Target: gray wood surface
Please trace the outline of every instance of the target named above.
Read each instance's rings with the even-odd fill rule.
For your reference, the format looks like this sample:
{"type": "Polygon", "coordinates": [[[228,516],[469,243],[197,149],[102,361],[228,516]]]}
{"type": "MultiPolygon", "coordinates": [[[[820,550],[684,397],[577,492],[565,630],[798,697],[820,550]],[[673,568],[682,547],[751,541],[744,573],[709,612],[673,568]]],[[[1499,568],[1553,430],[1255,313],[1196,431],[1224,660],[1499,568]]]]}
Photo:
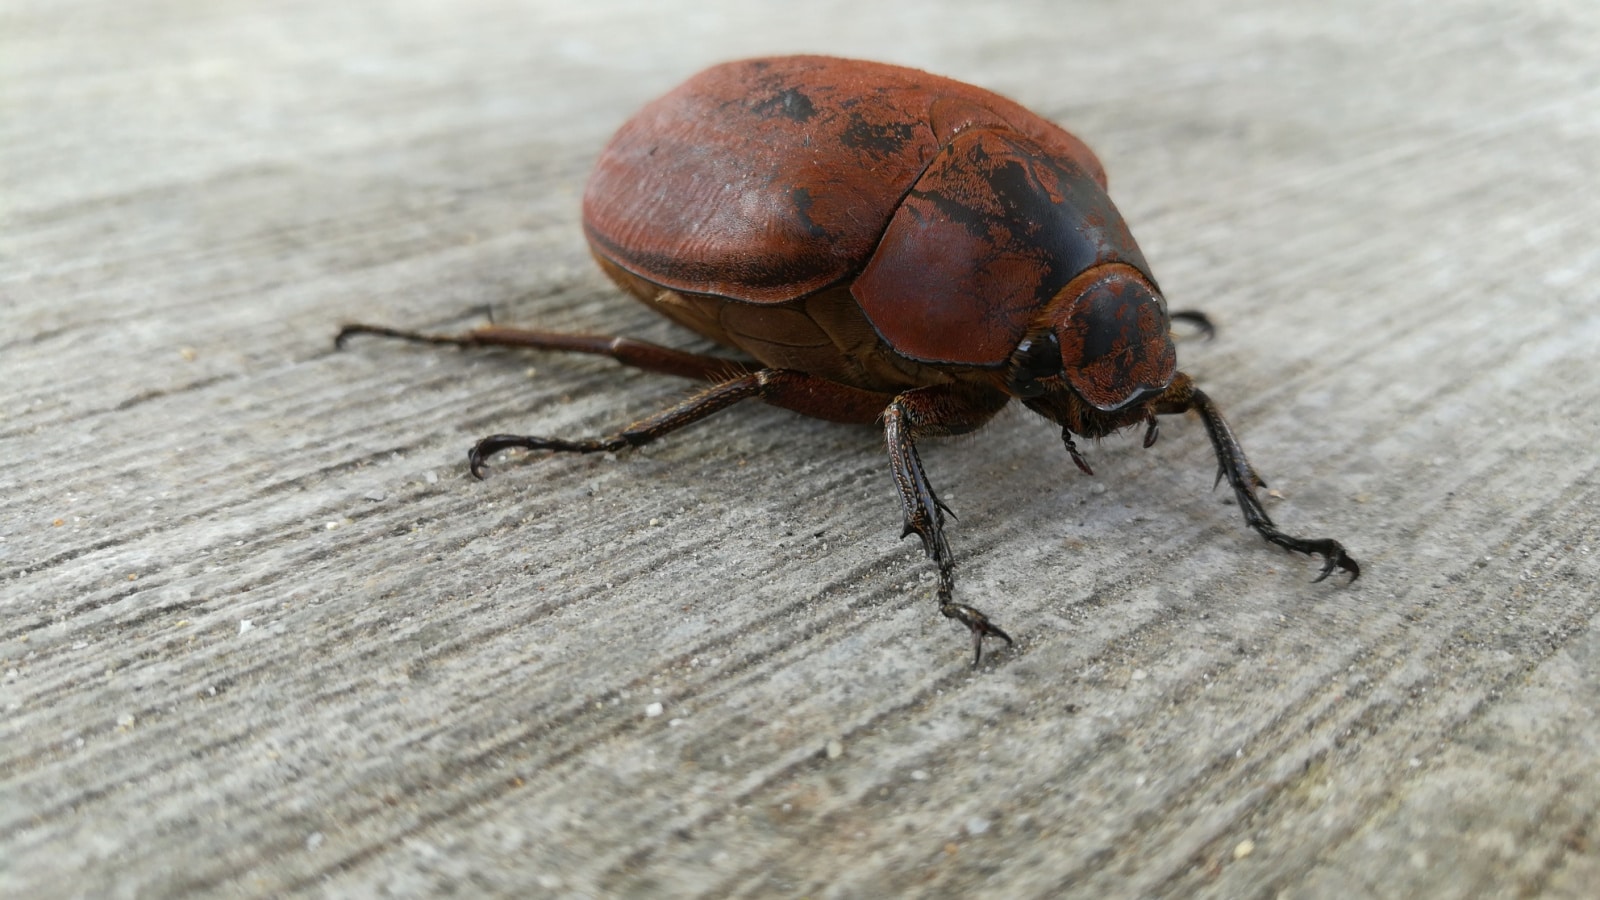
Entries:
{"type": "Polygon", "coordinates": [[[7,2],[0,27],[0,896],[509,894],[564,896],[1600,896],[1600,630],[1596,630],[1600,419],[1600,8],[1592,2],[847,3],[175,2],[7,2]],[[917,543],[905,542],[878,435],[754,405],[620,457],[498,460],[484,483],[467,477],[463,451],[482,433],[598,433],[683,396],[686,384],[583,359],[447,352],[369,341],[335,353],[330,337],[347,320],[450,329],[496,320],[619,333],[704,349],[610,287],[588,259],[576,219],[585,172],[607,135],[638,105],[714,60],[815,50],[915,65],[998,89],[1077,131],[1106,161],[1115,195],[1174,304],[1212,313],[1221,336],[1180,346],[1180,361],[1223,405],[1275,492],[1271,513],[1293,533],[1342,538],[1367,568],[1360,582],[1311,584],[1315,564],[1264,545],[1211,483],[1213,461],[1198,421],[1174,420],[1149,452],[1131,435],[1087,447],[1098,477],[1077,475],[1046,422],[1011,413],[971,438],[926,446],[923,459],[950,506],[961,590],[1019,638],[972,671],[963,630],[937,616],[917,543]]]}

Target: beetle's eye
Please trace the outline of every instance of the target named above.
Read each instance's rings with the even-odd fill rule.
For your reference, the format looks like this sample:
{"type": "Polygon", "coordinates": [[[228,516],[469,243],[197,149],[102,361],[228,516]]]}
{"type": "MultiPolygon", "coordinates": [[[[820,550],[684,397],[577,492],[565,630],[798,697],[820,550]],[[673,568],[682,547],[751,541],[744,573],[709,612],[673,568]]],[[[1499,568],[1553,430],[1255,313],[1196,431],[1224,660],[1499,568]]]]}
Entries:
{"type": "Polygon", "coordinates": [[[1061,373],[1063,369],[1059,342],[1054,331],[1023,339],[1012,355],[1008,379],[1011,390],[1020,397],[1038,397],[1046,391],[1038,381],[1061,373]]]}

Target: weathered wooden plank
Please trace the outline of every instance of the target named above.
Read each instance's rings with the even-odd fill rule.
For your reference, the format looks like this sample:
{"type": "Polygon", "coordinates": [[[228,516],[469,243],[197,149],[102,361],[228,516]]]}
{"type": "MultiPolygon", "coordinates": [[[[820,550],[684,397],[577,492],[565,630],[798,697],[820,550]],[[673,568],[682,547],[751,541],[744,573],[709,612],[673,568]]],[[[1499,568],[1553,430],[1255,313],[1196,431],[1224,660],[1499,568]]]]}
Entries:
{"type": "Polygon", "coordinates": [[[0,20],[0,374],[0,896],[332,893],[773,894],[1591,896],[1600,884],[1596,592],[1600,215],[1587,193],[1600,177],[1600,18],[1589,4],[1096,4],[552,4],[11,4],[0,20]],[[367,342],[335,354],[329,339],[343,320],[461,328],[482,316],[702,347],[612,291],[588,261],[575,220],[588,161],[629,111],[705,63],[803,49],[933,68],[1004,92],[1077,130],[1107,162],[1115,195],[1175,305],[1208,309],[1223,335],[1179,348],[1183,363],[1225,407],[1278,494],[1272,514],[1292,530],[1344,538],[1367,568],[1357,585],[1309,585],[1313,564],[1262,546],[1209,484],[1212,462],[1198,423],[1173,422],[1150,452],[1128,438],[1089,448],[1099,477],[1077,476],[1050,427],[1021,414],[923,453],[956,521],[961,587],[1020,639],[972,672],[961,631],[935,615],[927,567],[905,542],[877,435],[752,407],[622,457],[498,463],[482,484],[465,476],[464,449],[488,431],[598,432],[673,400],[686,386],[589,360],[439,352],[367,342]]]}

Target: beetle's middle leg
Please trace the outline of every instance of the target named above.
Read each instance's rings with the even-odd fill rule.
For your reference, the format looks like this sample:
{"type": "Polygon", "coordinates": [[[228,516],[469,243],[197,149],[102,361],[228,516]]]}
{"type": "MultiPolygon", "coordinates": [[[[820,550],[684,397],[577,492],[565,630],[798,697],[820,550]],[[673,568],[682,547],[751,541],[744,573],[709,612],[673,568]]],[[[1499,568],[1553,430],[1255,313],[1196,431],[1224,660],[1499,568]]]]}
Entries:
{"type": "Polygon", "coordinates": [[[846,386],[798,371],[783,369],[760,369],[723,380],[672,406],[612,434],[596,438],[576,440],[528,435],[498,434],[483,438],[469,452],[470,471],[481,479],[486,458],[501,450],[515,448],[579,453],[610,452],[643,445],[747,399],[758,398],[770,404],[835,421],[869,423],[877,416],[886,395],[846,386]]]}
{"type": "Polygon", "coordinates": [[[927,478],[915,445],[922,437],[952,435],[970,432],[987,421],[1006,404],[1009,396],[995,392],[962,391],[956,387],[941,385],[911,390],[896,396],[882,415],[887,446],[904,516],[904,536],[914,533],[921,537],[926,555],[935,562],[939,571],[938,597],[942,614],[967,626],[973,635],[974,667],[981,661],[982,638],[989,635],[1013,643],[1011,638],[978,609],[953,601],[954,561],[944,535],[944,512],[950,511],[936,496],[927,478]]]}

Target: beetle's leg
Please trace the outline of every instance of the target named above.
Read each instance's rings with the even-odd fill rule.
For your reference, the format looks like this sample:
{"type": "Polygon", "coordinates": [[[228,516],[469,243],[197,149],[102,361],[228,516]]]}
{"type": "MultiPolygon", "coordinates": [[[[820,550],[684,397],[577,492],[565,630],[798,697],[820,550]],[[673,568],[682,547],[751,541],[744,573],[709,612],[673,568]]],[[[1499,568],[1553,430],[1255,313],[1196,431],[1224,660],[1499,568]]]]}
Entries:
{"type": "Polygon", "coordinates": [[[1093,476],[1094,472],[1084,456],[1077,448],[1070,430],[1063,428],[1061,436],[1065,447],[1078,469],[1086,475],[1093,476]]]}
{"type": "Polygon", "coordinates": [[[922,539],[925,553],[938,566],[940,613],[967,626],[973,635],[974,667],[981,661],[982,639],[987,636],[998,637],[1013,645],[1013,640],[978,609],[953,601],[954,562],[943,532],[945,508],[928,481],[915,445],[921,437],[961,434],[979,427],[1003,407],[1008,398],[1004,394],[964,392],[944,386],[918,388],[898,395],[882,414],[893,476],[899,492],[904,518],[902,537],[915,533],[922,539]]]}
{"type": "Polygon", "coordinates": [[[495,347],[572,352],[609,357],[625,365],[653,372],[700,380],[722,380],[754,371],[754,365],[743,361],[681,351],[646,342],[621,337],[536,331],[495,325],[485,326],[457,335],[439,335],[372,325],[352,324],[342,327],[335,339],[335,347],[342,348],[354,335],[371,335],[413,342],[466,348],[495,347]]]}
{"type": "Polygon", "coordinates": [[[488,457],[501,450],[513,448],[579,453],[612,452],[645,444],[715,413],[741,401],[761,394],[763,377],[771,370],[762,370],[720,382],[666,409],[639,421],[616,433],[598,438],[574,440],[526,435],[497,434],[482,438],[469,452],[469,465],[473,476],[484,478],[483,465],[488,457]]]}
{"type": "Polygon", "coordinates": [[[1199,414],[1205,425],[1219,464],[1218,481],[1225,477],[1233,489],[1248,525],[1270,542],[1288,550],[1325,557],[1322,572],[1314,581],[1321,581],[1337,570],[1349,571],[1352,581],[1360,576],[1360,566],[1336,539],[1304,539],[1285,534],[1276,527],[1256,493],[1256,488],[1266,486],[1249,462],[1235,435],[1211,398],[1193,384],[1187,376],[1180,373],[1166,392],[1156,403],[1156,413],[1173,414],[1193,410],[1199,414]]]}
{"type": "Polygon", "coordinates": [[[866,423],[872,421],[883,402],[884,395],[845,386],[797,371],[778,369],[760,369],[719,382],[677,404],[641,420],[616,433],[598,438],[575,440],[524,435],[497,434],[482,439],[468,452],[471,472],[481,479],[486,458],[501,450],[513,448],[581,453],[612,452],[645,444],[749,398],[759,398],[771,404],[838,421],[866,423]]]}
{"type": "Polygon", "coordinates": [[[1198,310],[1184,310],[1171,312],[1169,318],[1174,322],[1185,322],[1195,327],[1203,338],[1207,340],[1213,339],[1216,334],[1216,327],[1207,314],[1198,310]]]}

